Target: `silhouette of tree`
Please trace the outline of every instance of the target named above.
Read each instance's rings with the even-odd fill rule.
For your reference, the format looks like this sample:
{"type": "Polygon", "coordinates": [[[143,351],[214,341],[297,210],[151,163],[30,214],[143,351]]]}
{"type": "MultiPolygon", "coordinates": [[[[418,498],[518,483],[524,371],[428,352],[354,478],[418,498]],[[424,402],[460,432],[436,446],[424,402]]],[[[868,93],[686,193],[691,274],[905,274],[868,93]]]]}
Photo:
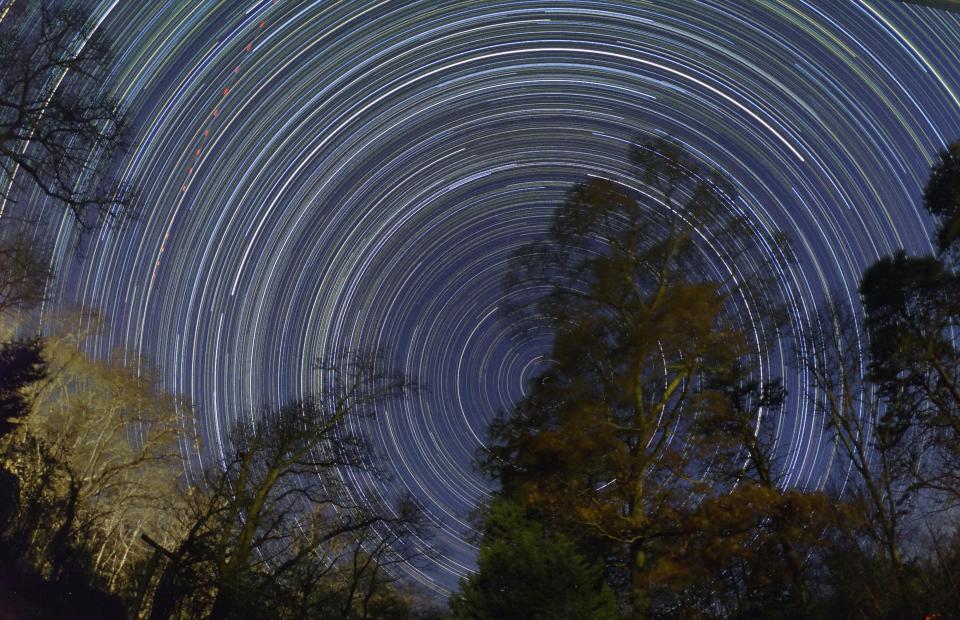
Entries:
{"type": "Polygon", "coordinates": [[[865,326],[869,339],[868,377],[877,389],[885,410],[882,430],[892,437],[907,436],[906,443],[925,450],[922,468],[913,468],[921,486],[936,493],[939,499],[953,503],[960,502],[960,412],[960,352],[955,338],[960,324],[960,281],[956,273],[958,227],[960,220],[960,142],[955,142],[942,153],[933,168],[924,193],[924,206],[937,220],[936,238],[940,256],[907,256],[903,251],[877,261],[865,271],[860,287],[866,317],[865,326]]]}
{"type": "Polygon", "coordinates": [[[44,300],[44,288],[51,274],[42,250],[37,248],[37,244],[21,234],[10,234],[0,238],[0,316],[7,315],[18,309],[27,310],[36,306],[44,300]]]}
{"type": "Polygon", "coordinates": [[[949,254],[954,261],[958,258],[956,241],[960,236],[960,140],[948,146],[939,156],[939,161],[932,167],[930,176],[923,195],[925,208],[938,222],[935,238],[939,252],[949,254]]]}
{"type": "Polygon", "coordinates": [[[14,428],[14,421],[29,413],[28,398],[26,391],[29,386],[45,377],[47,372],[47,366],[42,356],[42,343],[38,338],[15,341],[0,346],[0,436],[7,434],[14,428]]]}
{"type": "Polygon", "coordinates": [[[375,472],[377,462],[363,438],[353,430],[359,419],[373,415],[379,407],[406,394],[413,386],[405,377],[385,370],[379,358],[365,354],[348,354],[323,365],[326,389],[315,399],[294,403],[276,410],[266,410],[236,425],[222,461],[209,470],[205,485],[191,489],[183,532],[159,581],[150,617],[156,620],[172,616],[224,618],[284,617],[369,618],[390,606],[390,568],[419,554],[414,541],[423,533],[418,509],[405,498],[393,504],[356,500],[358,489],[348,489],[342,475],[375,472]]]}
{"type": "MultiPolygon", "coordinates": [[[[16,424],[29,410],[26,392],[31,385],[43,379],[47,371],[46,364],[41,355],[41,342],[37,339],[0,343],[0,437],[9,433],[15,428],[16,424]]],[[[19,479],[5,467],[0,467],[0,534],[5,533],[18,509],[20,489],[19,479]]]]}
{"type": "Polygon", "coordinates": [[[114,160],[125,148],[126,118],[117,99],[106,90],[103,80],[112,58],[111,42],[96,28],[89,12],[81,7],[45,1],[9,7],[11,12],[0,24],[0,112],[0,200],[16,201],[29,189],[36,188],[68,209],[82,229],[89,229],[100,222],[130,215],[132,193],[111,173],[114,160]]]}

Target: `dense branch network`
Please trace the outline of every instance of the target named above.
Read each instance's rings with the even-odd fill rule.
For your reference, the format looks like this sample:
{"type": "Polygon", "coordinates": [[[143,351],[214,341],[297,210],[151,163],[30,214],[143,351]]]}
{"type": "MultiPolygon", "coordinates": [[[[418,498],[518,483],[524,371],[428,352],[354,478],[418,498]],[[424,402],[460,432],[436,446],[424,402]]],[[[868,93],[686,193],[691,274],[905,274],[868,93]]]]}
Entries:
{"type": "Polygon", "coordinates": [[[131,213],[133,197],[131,190],[113,174],[117,158],[126,148],[127,120],[119,102],[107,89],[103,82],[112,61],[111,43],[95,28],[89,13],[81,8],[44,2],[32,7],[11,7],[13,14],[0,22],[0,146],[0,202],[18,202],[34,189],[69,210],[81,228],[87,231],[102,221],[122,219],[131,213]]]}

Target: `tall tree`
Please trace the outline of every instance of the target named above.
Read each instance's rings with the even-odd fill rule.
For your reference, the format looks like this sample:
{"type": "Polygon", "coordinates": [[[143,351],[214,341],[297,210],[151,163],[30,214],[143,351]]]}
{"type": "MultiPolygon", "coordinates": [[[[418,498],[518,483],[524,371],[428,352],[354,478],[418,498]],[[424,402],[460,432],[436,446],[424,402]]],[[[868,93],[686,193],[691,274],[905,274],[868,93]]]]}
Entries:
{"type": "Polygon", "coordinates": [[[0,317],[8,316],[17,311],[28,311],[44,300],[44,289],[51,275],[49,268],[44,259],[44,252],[38,247],[36,242],[31,240],[21,233],[11,232],[12,233],[0,236],[0,317]]]}
{"type": "Polygon", "coordinates": [[[189,406],[159,389],[157,377],[149,368],[131,369],[118,362],[92,358],[85,349],[104,326],[97,317],[71,315],[49,321],[51,332],[45,343],[44,354],[52,371],[49,381],[37,395],[28,426],[33,434],[47,443],[60,460],[68,481],[67,487],[76,491],[76,510],[60,529],[92,557],[91,570],[103,579],[101,586],[113,591],[131,585],[130,563],[142,557],[137,540],[144,529],[156,536],[168,535],[176,508],[178,478],[182,475],[179,441],[184,433],[179,413],[190,410],[189,406]]]}
{"type": "MultiPolygon", "coordinates": [[[[516,498],[596,547],[596,557],[615,558],[629,608],[640,617],[649,609],[650,555],[658,541],[677,531],[676,519],[697,489],[698,465],[681,438],[699,410],[711,406],[711,379],[746,361],[750,352],[736,308],[763,299],[772,319],[775,313],[757,266],[773,246],[779,253],[773,260],[788,258],[781,239],[760,235],[736,209],[731,185],[669,142],[657,141],[638,145],[632,153],[646,187],[638,194],[612,181],[597,179],[576,187],[555,214],[548,239],[520,249],[513,260],[506,285],[512,299],[510,318],[532,314],[548,322],[554,336],[549,368],[531,382],[526,398],[492,425],[493,446],[484,461],[487,470],[499,480],[507,497],[516,498]]],[[[756,325],[759,333],[772,326],[756,325]]]]}
{"type": "Polygon", "coordinates": [[[0,348],[0,436],[7,434],[14,428],[14,423],[27,414],[29,410],[29,396],[27,392],[30,386],[45,378],[47,374],[47,363],[42,356],[42,345],[38,338],[4,343],[0,348]]]}
{"type": "Polygon", "coordinates": [[[960,322],[960,280],[957,275],[960,219],[960,142],[955,142],[943,152],[934,166],[924,193],[924,205],[937,222],[936,243],[940,254],[936,256],[908,256],[903,251],[877,261],[865,271],[860,287],[866,317],[865,326],[869,339],[868,376],[876,386],[887,413],[888,425],[899,433],[910,432],[921,435],[927,454],[918,472],[923,486],[936,492],[941,500],[960,503],[960,384],[960,352],[955,339],[960,322]]]}
{"type": "Polygon", "coordinates": [[[892,566],[899,568],[903,563],[901,519],[910,496],[909,479],[918,457],[916,446],[912,445],[905,433],[907,429],[877,397],[873,386],[865,378],[865,362],[860,352],[853,320],[829,311],[823,318],[825,336],[821,342],[808,347],[818,357],[808,362],[807,367],[821,398],[817,409],[824,415],[827,428],[832,430],[837,447],[855,472],[850,492],[868,506],[864,521],[874,532],[874,536],[892,566]]]}
{"type": "MultiPolygon", "coordinates": [[[[949,522],[950,510],[932,510],[944,501],[948,508],[960,501],[960,355],[955,342],[960,320],[960,282],[956,275],[960,203],[960,143],[955,143],[939,156],[924,192],[924,205],[935,220],[938,255],[908,256],[903,250],[875,262],[864,273],[860,287],[864,311],[863,334],[854,316],[842,316],[828,306],[821,319],[823,338],[806,346],[811,355],[805,362],[819,398],[816,406],[825,417],[844,462],[851,467],[842,502],[848,517],[846,543],[836,547],[830,567],[836,583],[834,605],[876,617],[903,617],[922,614],[931,600],[940,600],[923,576],[937,573],[926,546],[919,543],[922,524],[948,534],[956,525],[949,522]],[[872,577],[861,577],[868,568],[872,577]]],[[[951,553],[937,551],[937,555],[948,558],[951,553]]]]}
{"type": "MultiPolygon", "coordinates": [[[[47,272],[37,253],[22,237],[0,237],[0,336],[0,437],[10,433],[30,410],[30,389],[47,376],[47,364],[42,355],[42,342],[38,337],[16,338],[5,328],[4,321],[18,310],[29,310],[42,299],[47,272]]],[[[20,490],[19,479],[4,466],[0,464],[0,535],[6,530],[12,517],[16,514],[20,490]]]]}
{"type": "Polygon", "coordinates": [[[912,432],[911,441],[917,446],[922,438],[928,452],[923,468],[915,470],[927,488],[935,490],[941,499],[960,502],[960,372],[960,352],[955,343],[955,333],[960,324],[960,281],[952,270],[933,257],[910,257],[901,252],[878,261],[865,272],[861,285],[866,315],[865,325],[869,336],[869,377],[875,385],[885,409],[885,428],[900,435],[912,432]]]}
{"type": "MultiPolygon", "coordinates": [[[[0,344],[0,437],[10,433],[29,410],[29,405],[27,393],[31,386],[46,377],[46,363],[41,354],[41,346],[38,339],[23,341],[13,341],[0,344]]],[[[17,511],[19,502],[20,486],[18,478],[5,467],[0,465],[0,535],[5,533],[17,511]]]]}
{"type": "Polygon", "coordinates": [[[957,252],[960,235],[960,141],[955,141],[939,154],[939,159],[933,166],[923,196],[925,209],[937,220],[935,239],[939,253],[949,255],[954,264],[960,256],[957,252]]]}

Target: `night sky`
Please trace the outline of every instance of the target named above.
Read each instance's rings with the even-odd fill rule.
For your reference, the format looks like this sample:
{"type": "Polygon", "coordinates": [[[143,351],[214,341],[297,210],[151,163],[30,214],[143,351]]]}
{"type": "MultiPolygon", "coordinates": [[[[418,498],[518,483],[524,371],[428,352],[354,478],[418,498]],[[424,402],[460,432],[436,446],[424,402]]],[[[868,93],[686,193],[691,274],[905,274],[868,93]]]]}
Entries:
{"type": "MultiPolygon", "coordinates": [[[[318,353],[375,346],[429,389],[365,425],[393,477],[366,486],[387,496],[409,488],[439,526],[437,559],[412,573],[424,582],[448,589],[470,569],[475,551],[466,539],[470,511],[486,497],[490,485],[471,465],[490,419],[521,396],[525,381],[543,369],[550,334],[530,324],[530,340],[516,341],[498,311],[506,259],[514,248],[544,235],[553,210],[571,185],[592,175],[639,187],[626,158],[630,138],[666,135],[729,176],[740,192],[737,204],[760,229],[782,229],[792,238],[798,262],[777,274],[795,334],[810,329],[812,313],[826,295],[854,305],[859,274],[873,259],[901,247],[923,253],[931,248],[920,193],[935,154],[960,134],[960,14],[885,0],[381,1],[106,0],[96,5],[99,25],[115,38],[117,57],[106,86],[119,92],[135,121],[133,145],[122,164],[124,179],[141,187],[140,218],[124,229],[87,237],[78,256],[76,230],[54,205],[32,202],[48,217],[35,235],[54,245],[52,305],[73,304],[103,312],[113,327],[93,344],[99,356],[124,347],[132,363],[158,367],[166,390],[187,395],[195,406],[203,447],[184,445],[193,468],[217,457],[232,421],[253,409],[316,393],[323,380],[312,365],[318,353]]],[[[807,404],[805,381],[777,354],[767,356],[763,371],[786,378],[790,403],[776,425],[788,483],[811,489],[837,477],[831,450],[807,404]]]]}

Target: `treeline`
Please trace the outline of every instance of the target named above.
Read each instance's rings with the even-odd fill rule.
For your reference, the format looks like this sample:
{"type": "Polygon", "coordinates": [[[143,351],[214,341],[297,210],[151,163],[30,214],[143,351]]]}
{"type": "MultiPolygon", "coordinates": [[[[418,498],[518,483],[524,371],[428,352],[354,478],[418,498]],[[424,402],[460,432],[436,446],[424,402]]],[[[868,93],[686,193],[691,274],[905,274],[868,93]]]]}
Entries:
{"type": "Polygon", "coordinates": [[[373,501],[343,481],[379,475],[375,454],[352,428],[388,401],[402,397],[414,386],[402,376],[388,371],[377,355],[346,353],[317,366],[328,388],[314,399],[242,416],[222,446],[204,451],[212,460],[199,474],[187,475],[181,452],[200,450],[190,424],[194,413],[187,404],[162,393],[151,375],[89,357],[85,348],[102,327],[88,316],[60,320],[43,339],[5,338],[0,346],[0,409],[4,431],[0,443],[0,611],[26,617],[257,618],[421,618],[422,594],[397,581],[399,563],[415,562],[424,552],[417,543],[428,534],[418,507],[409,499],[373,501]]]}
{"type": "Polygon", "coordinates": [[[211,458],[204,470],[188,475],[182,451],[198,452],[190,405],[163,394],[150,374],[89,357],[86,348],[103,327],[89,316],[59,320],[43,338],[16,339],[7,333],[0,346],[0,547],[0,610],[13,617],[270,618],[421,618],[422,593],[397,581],[398,563],[417,562],[427,532],[419,508],[408,498],[374,501],[343,481],[380,475],[375,454],[352,428],[388,401],[403,397],[414,386],[402,376],[387,371],[379,356],[346,353],[317,366],[327,388],[314,399],[242,415],[222,446],[202,451],[211,458]]]}
{"type": "MultiPolygon", "coordinates": [[[[522,339],[531,324],[552,329],[551,365],[531,382],[523,399],[494,422],[480,465],[499,490],[477,515],[478,571],[459,585],[445,612],[397,576],[429,548],[423,516],[411,498],[373,501],[362,485],[383,473],[357,423],[417,387],[375,355],[350,351],[316,362],[323,392],[280,408],[240,413],[221,446],[198,446],[190,404],[163,392],[150,370],[123,365],[124,353],[92,357],[103,323],[90,313],[35,319],[49,280],[44,253],[7,212],[0,231],[0,612],[25,617],[234,618],[719,618],[960,618],[960,540],[956,526],[960,486],[960,359],[955,337],[960,308],[960,143],[942,153],[924,193],[924,205],[937,223],[934,256],[889,256],[868,267],[860,284],[863,317],[825,301],[814,321],[793,332],[775,274],[793,261],[788,241],[739,214],[731,184],[669,142],[637,143],[632,152],[642,192],[600,179],[575,187],[555,215],[548,239],[517,250],[506,279],[507,318],[522,339]],[[821,489],[788,486],[777,424],[798,414],[818,421],[838,475],[821,489]],[[773,371],[782,360],[807,382],[802,395],[789,395],[773,371]],[[184,462],[182,454],[204,454],[204,465],[184,462]]],[[[110,43],[88,29],[87,13],[41,2],[17,4],[0,24],[0,199],[12,204],[36,194],[64,206],[83,232],[129,218],[137,193],[111,177],[113,157],[124,152],[126,117],[99,81],[110,61],[110,43]]]]}
{"type": "Polygon", "coordinates": [[[316,363],[324,392],[278,409],[241,413],[223,446],[199,447],[190,404],[163,393],[151,372],[87,354],[104,326],[92,315],[45,316],[44,336],[25,336],[49,276],[34,247],[15,234],[3,237],[0,304],[5,322],[0,347],[0,607],[24,616],[174,618],[941,618],[960,617],[960,540],[956,526],[960,487],[960,358],[953,331],[960,312],[960,284],[955,273],[960,243],[960,142],[941,155],[924,193],[924,204],[937,223],[935,256],[889,256],[868,267],[861,280],[862,318],[827,302],[802,338],[791,333],[774,274],[793,259],[784,236],[760,231],[734,209],[733,188],[672,143],[637,143],[631,155],[645,184],[643,196],[607,180],[577,185],[556,212],[548,239],[517,250],[506,278],[506,316],[522,339],[531,321],[548,322],[554,336],[549,368],[532,380],[523,399],[495,420],[480,465],[500,489],[477,516],[478,570],[451,595],[448,612],[399,577],[403,564],[418,561],[429,545],[423,517],[412,498],[374,501],[355,482],[379,476],[377,458],[354,424],[417,387],[374,355],[348,351],[316,363]],[[788,486],[777,427],[799,402],[817,422],[834,452],[835,479],[815,490],[788,486]],[[785,355],[809,383],[808,403],[790,398],[779,379],[761,378],[763,360],[786,339],[794,345],[785,355]],[[211,456],[201,470],[182,460],[183,453],[211,456]]]}
{"type": "Polygon", "coordinates": [[[730,186],[668,142],[637,144],[632,156],[646,185],[643,198],[611,182],[595,180],[576,188],[555,215],[549,239],[518,250],[508,280],[519,326],[529,314],[547,320],[554,334],[550,368],[532,382],[524,399],[492,425],[493,448],[480,459],[501,490],[479,518],[479,569],[450,600],[455,618],[959,618],[960,610],[960,358],[956,330],[960,325],[960,142],[941,154],[924,193],[924,205],[936,222],[936,256],[887,256],[865,270],[860,286],[864,320],[826,301],[804,336],[791,335],[777,302],[775,267],[790,259],[789,248],[778,235],[766,235],[735,213],[730,186]],[[816,489],[786,485],[785,449],[777,444],[777,426],[787,415],[808,415],[823,429],[823,446],[833,450],[833,479],[816,489]],[[789,399],[780,380],[761,379],[763,353],[769,354],[777,338],[794,340],[786,356],[809,386],[801,399],[789,399]]]}
{"type": "Polygon", "coordinates": [[[362,485],[382,475],[376,454],[356,431],[374,411],[416,389],[412,381],[390,369],[379,355],[348,351],[316,362],[323,392],[279,408],[233,412],[234,422],[219,445],[202,445],[192,427],[195,414],[189,402],[164,393],[151,369],[123,364],[129,352],[90,355],[103,340],[104,321],[89,312],[58,316],[49,307],[38,313],[52,277],[47,253],[31,234],[36,225],[17,204],[40,197],[71,215],[81,235],[115,224],[123,226],[135,215],[138,191],[115,178],[115,158],[125,152],[128,122],[120,102],[104,92],[102,78],[109,73],[113,47],[83,9],[53,2],[11,4],[0,23],[0,202],[6,205],[0,221],[0,616],[50,618],[414,618],[432,613],[420,590],[397,580],[399,564],[415,563],[424,552],[427,532],[421,511],[409,497],[381,499],[362,485]],[[203,464],[184,461],[182,454],[203,455],[203,464]]]}

